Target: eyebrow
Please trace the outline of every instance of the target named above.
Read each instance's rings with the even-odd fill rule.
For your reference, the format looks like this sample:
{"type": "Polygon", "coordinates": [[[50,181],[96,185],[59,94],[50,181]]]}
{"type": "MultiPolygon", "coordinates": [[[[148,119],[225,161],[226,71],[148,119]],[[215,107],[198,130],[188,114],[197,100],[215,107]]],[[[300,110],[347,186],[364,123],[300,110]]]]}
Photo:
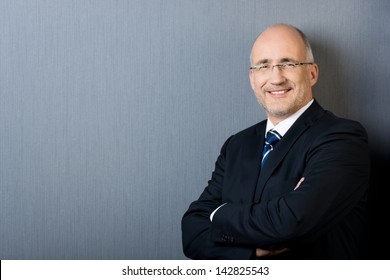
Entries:
{"type": "MultiPolygon", "coordinates": [[[[282,58],[281,58],[278,63],[291,62],[292,62],[296,63],[297,61],[297,60],[292,58],[286,57],[282,58]]],[[[255,65],[264,64],[270,63],[271,60],[269,59],[262,59],[258,61],[257,62],[255,65]]]]}

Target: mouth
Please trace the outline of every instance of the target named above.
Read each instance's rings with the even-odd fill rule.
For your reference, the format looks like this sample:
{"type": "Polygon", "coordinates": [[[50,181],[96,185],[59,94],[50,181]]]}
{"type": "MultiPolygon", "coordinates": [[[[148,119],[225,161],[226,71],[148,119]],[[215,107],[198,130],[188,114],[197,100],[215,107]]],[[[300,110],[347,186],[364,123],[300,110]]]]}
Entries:
{"type": "Polygon", "coordinates": [[[289,88],[287,89],[270,90],[266,92],[274,96],[281,96],[287,94],[290,90],[291,92],[291,88],[289,88]]]}

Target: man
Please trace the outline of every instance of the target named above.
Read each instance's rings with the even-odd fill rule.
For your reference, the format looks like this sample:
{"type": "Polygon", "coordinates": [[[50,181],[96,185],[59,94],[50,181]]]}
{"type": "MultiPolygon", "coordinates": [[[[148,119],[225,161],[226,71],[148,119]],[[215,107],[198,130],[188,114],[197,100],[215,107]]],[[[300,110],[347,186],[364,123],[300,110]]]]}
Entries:
{"type": "Polygon", "coordinates": [[[366,203],[369,180],[369,152],[366,131],[358,122],[340,118],[325,110],[313,99],[312,88],[317,81],[319,71],[313,57],[310,45],[306,37],[298,28],[285,24],[278,24],[268,28],[258,36],[252,47],[249,78],[255,96],[266,112],[267,119],[232,136],[223,145],[210,181],[199,198],[191,204],[182,219],[182,233],[183,249],[186,256],[192,259],[342,259],[361,259],[366,213],[366,203]]]}

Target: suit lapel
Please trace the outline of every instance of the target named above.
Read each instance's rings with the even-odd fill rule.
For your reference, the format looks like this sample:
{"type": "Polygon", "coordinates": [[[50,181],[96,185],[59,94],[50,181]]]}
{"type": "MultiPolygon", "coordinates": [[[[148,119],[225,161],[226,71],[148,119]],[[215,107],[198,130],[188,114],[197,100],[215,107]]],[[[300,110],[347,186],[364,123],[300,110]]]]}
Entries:
{"type": "Polygon", "coordinates": [[[235,193],[235,199],[243,203],[252,203],[254,194],[255,193],[260,171],[262,148],[264,145],[264,136],[266,125],[266,121],[260,123],[258,127],[256,128],[255,135],[248,137],[241,149],[242,156],[245,160],[240,162],[240,167],[241,171],[236,179],[236,183],[241,186],[241,190],[239,193],[235,193]]]}
{"type": "Polygon", "coordinates": [[[324,111],[318,103],[315,100],[312,105],[302,114],[287,132],[283,137],[278,144],[276,148],[269,156],[266,163],[260,173],[254,197],[254,201],[256,202],[260,201],[262,195],[267,181],[281,162],[291,148],[294,144],[304,132],[306,130],[311,126],[313,122],[319,118],[323,113],[324,111]]]}

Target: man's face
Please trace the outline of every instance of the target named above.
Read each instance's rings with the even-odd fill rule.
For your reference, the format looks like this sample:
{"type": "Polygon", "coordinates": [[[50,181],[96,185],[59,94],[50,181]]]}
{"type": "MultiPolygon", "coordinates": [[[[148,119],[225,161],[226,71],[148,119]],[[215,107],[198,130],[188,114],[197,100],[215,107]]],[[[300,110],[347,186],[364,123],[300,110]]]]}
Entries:
{"type": "MultiPolygon", "coordinates": [[[[265,109],[269,118],[274,125],[285,119],[297,111],[309,102],[312,98],[312,92],[311,87],[316,83],[318,76],[318,65],[303,65],[295,67],[291,69],[280,69],[277,67],[271,67],[271,69],[264,72],[255,70],[250,70],[250,80],[252,88],[258,101],[265,109]]],[[[303,41],[298,32],[290,28],[283,26],[277,26],[264,31],[254,43],[252,51],[252,65],[264,64],[269,65],[284,63],[311,62],[306,60],[306,49],[303,41]]]]}

